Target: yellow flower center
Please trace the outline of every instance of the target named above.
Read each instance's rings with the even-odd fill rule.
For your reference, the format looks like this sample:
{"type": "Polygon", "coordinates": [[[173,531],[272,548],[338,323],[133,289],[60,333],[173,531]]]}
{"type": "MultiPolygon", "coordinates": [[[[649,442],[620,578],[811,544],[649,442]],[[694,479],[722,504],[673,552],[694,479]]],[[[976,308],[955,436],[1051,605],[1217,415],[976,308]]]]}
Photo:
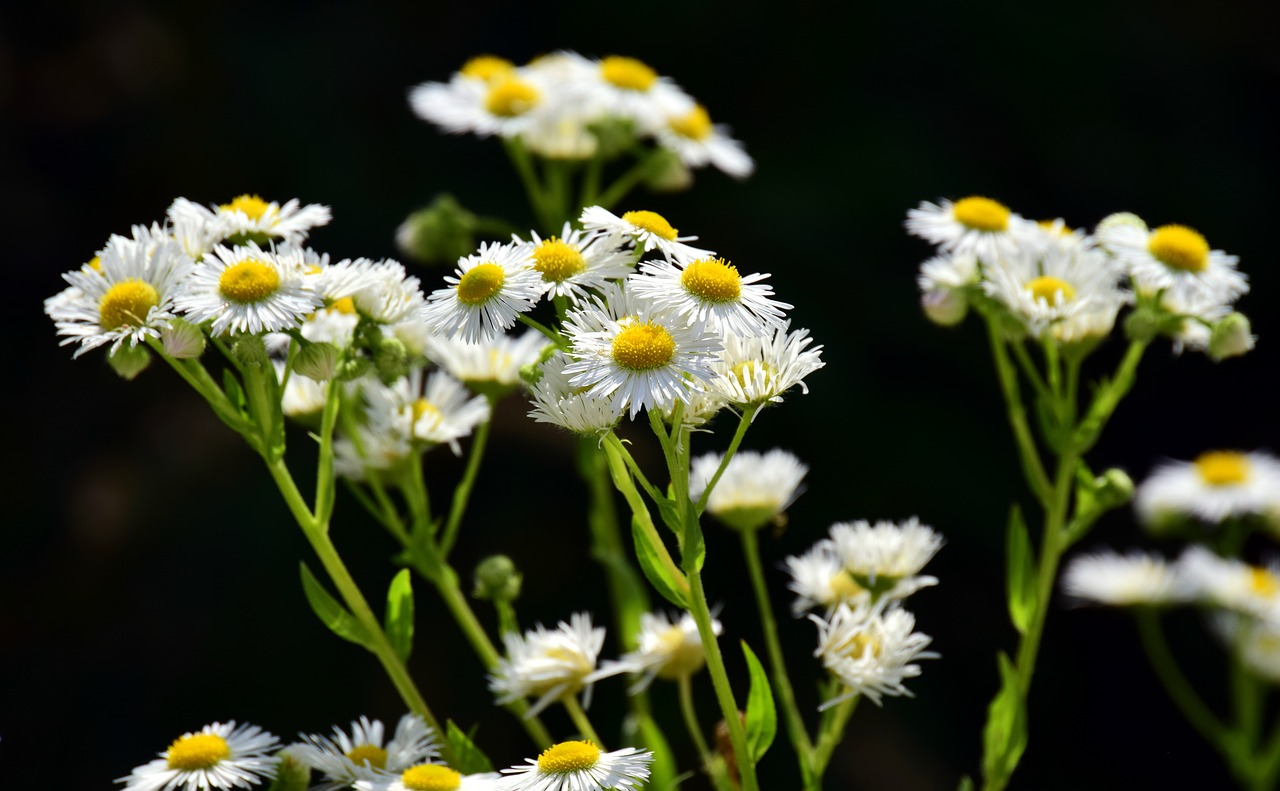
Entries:
{"type": "Polygon", "coordinates": [[[371,744],[361,744],[346,752],[346,757],[358,766],[367,765],[374,768],[381,769],[385,768],[387,757],[387,751],[379,746],[371,744]]]}
{"type": "Polygon", "coordinates": [[[1200,455],[1193,463],[1203,482],[1212,487],[1230,486],[1244,483],[1248,480],[1250,472],[1250,464],[1247,456],[1242,453],[1230,451],[1212,451],[1200,455]]]}
{"type": "Polygon", "coordinates": [[[710,258],[694,261],[686,266],[681,275],[681,284],[688,292],[705,301],[712,302],[730,302],[738,299],[741,292],[741,279],[736,268],[721,258],[710,258]]]}
{"type": "Polygon", "coordinates": [[[849,601],[866,592],[866,588],[860,585],[851,574],[842,571],[831,578],[829,585],[832,592],[838,601],[849,601]]]}
{"type": "Polygon", "coordinates": [[[433,404],[425,399],[418,399],[412,403],[411,408],[412,419],[415,424],[425,416],[429,416],[433,422],[438,422],[442,415],[441,411],[433,404]]]}
{"type": "Polygon", "coordinates": [[[96,255],[87,262],[86,266],[94,271],[101,272],[102,266],[100,256],[96,255]]]}
{"type": "Polygon", "coordinates": [[[1053,276],[1040,276],[1027,283],[1026,290],[1030,292],[1034,301],[1038,302],[1043,301],[1050,306],[1058,304],[1057,294],[1061,293],[1063,303],[1070,302],[1076,295],[1075,288],[1069,283],[1053,276]]]}
{"type": "Polygon", "coordinates": [[[666,680],[673,680],[693,674],[704,665],[704,653],[700,642],[691,642],[685,639],[684,630],[677,624],[666,629],[658,638],[659,651],[667,657],[665,662],[658,669],[657,676],[666,680]]]}
{"type": "Polygon", "coordinates": [[[771,383],[777,372],[775,368],[764,360],[753,359],[734,364],[730,369],[730,374],[736,381],[740,387],[745,388],[756,381],[757,372],[763,372],[763,381],[767,384],[771,383]]]}
{"type": "Polygon", "coordinates": [[[838,653],[853,658],[860,658],[869,655],[873,657],[878,657],[882,649],[881,643],[876,638],[865,633],[858,633],[850,638],[838,647],[838,653]]]}
{"type": "Polygon", "coordinates": [[[1280,591],[1280,580],[1277,580],[1276,576],[1267,569],[1250,565],[1248,586],[1252,592],[1265,598],[1275,597],[1280,591]]]}
{"type": "Polygon", "coordinates": [[[538,758],[538,769],[542,772],[558,774],[566,774],[583,771],[594,767],[599,761],[601,751],[590,741],[570,741],[557,744],[544,751],[538,758]]]}
{"type": "Polygon", "coordinates": [[[657,80],[658,76],[654,70],[642,62],[633,58],[621,56],[608,56],[601,61],[601,76],[606,82],[623,89],[638,91],[648,91],[657,80]]]}
{"type": "Polygon", "coordinates": [[[1011,212],[1008,208],[996,201],[984,197],[972,196],[957,201],[952,207],[953,215],[957,221],[971,229],[988,232],[1002,231],[1007,230],[1011,212]]]}
{"type": "Polygon", "coordinates": [[[651,323],[633,324],[622,329],[612,341],[612,357],[619,366],[634,371],[650,370],[660,368],[670,363],[674,357],[676,345],[674,340],[663,326],[651,323]]]}
{"type": "Polygon", "coordinates": [[[498,79],[507,77],[515,72],[515,65],[506,59],[490,55],[481,55],[469,59],[460,70],[460,73],[467,77],[478,79],[487,82],[492,82],[498,79]]]}
{"type": "Polygon", "coordinates": [[[477,305],[485,302],[499,292],[505,282],[505,273],[501,266],[491,262],[479,264],[463,274],[457,286],[458,300],[464,304],[469,305],[477,305]]]}
{"type": "Polygon", "coordinates": [[[1155,229],[1148,242],[1148,249],[1152,256],[1168,267],[1179,270],[1194,272],[1204,271],[1208,266],[1209,246],[1206,239],[1193,229],[1180,225],[1164,225],[1155,229]]]}
{"type": "Polygon", "coordinates": [[[265,262],[255,259],[246,259],[224,269],[219,279],[219,291],[222,296],[231,301],[243,304],[260,302],[273,294],[278,289],[280,281],[276,269],[265,262]]]}
{"type": "Polygon", "coordinates": [[[227,204],[222,204],[220,208],[227,211],[237,211],[243,213],[252,220],[260,220],[268,209],[270,205],[257,195],[244,194],[237,197],[227,204]]]}
{"type": "Polygon", "coordinates": [[[216,766],[222,761],[230,757],[231,751],[227,741],[221,736],[210,733],[201,733],[181,737],[173,742],[166,753],[165,758],[170,769],[189,770],[208,769],[216,766]]]}
{"type": "Polygon", "coordinates": [[[144,281],[135,279],[128,279],[113,285],[102,297],[99,304],[99,323],[102,328],[109,331],[125,326],[139,326],[144,322],[150,310],[158,305],[160,300],[158,292],[152,285],[144,281]]]}
{"type": "Polygon", "coordinates": [[[431,764],[420,764],[404,771],[401,776],[401,784],[409,791],[454,791],[461,787],[461,775],[447,766],[431,764]]]}
{"type": "Polygon", "coordinates": [[[553,236],[541,242],[534,250],[534,269],[542,274],[544,282],[558,282],[569,278],[587,268],[585,258],[577,248],[553,236]]]}
{"type": "Polygon", "coordinates": [[[1036,222],[1040,228],[1048,232],[1055,233],[1062,238],[1071,235],[1072,229],[1066,225],[1055,220],[1041,220],[1036,222]]]}
{"type": "Polygon", "coordinates": [[[498,81],[490,89],[486,99],[486,108],[491,114],[506,118],[516,117],[529,111],[539,102],[540,95],[536,88],[515,78],[498,81]]]}
{"type": "Polygon", "coordinates": [[[355,315],[357,311],[354,301],[352,297],[345,297],[334,300],[328,307],[330,310],[347,315],[355,315]]]}
{"type": "Polygon", "coordinates": [[[705,108],[700,105],[696,105],[687,115],[674,118],[669,121],[669,126],[672,131],[683,137],[695,140],[704,140],[712,135],[713,126],[708,113],[705,108]]]}
{"type": "Polygon", "coordinates": [[[654,212],[641,210],[625,212],[622,216],[622,220],[642,230],[653,234],[669,241],[677,240],[678,233],[665,218],[654,212]]]}

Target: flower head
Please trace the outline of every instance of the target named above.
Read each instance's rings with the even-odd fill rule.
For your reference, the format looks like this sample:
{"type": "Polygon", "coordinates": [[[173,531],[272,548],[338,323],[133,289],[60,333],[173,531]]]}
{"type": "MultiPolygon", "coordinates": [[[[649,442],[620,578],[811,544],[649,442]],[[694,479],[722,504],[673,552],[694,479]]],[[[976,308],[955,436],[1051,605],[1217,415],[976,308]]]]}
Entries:
{"type": "Polygon", "coordinates": [[[423,320],[438,333],[476,343],[487,340],[512,326],[519,315],[532,309],[541,296],[541,277],[531,266],[531,252],[527,245],[517,244],[507,245],[484,243],[478,252],[459,260],[455,277],[445,276],[445,282],[450,286],[432,292],[422,313],[423,320]]]}
{"type": "MultiPolygon", "coordinates": [[[[775,449],[762,454],[754,451],[740,451],[734,455],[707,499],[706,510],[727,524],[738,529],[757,529],[780,514],[800,495],[802,479],[809,469],[798,458],[785,450],[775,449]]],[[[712,453],[694,459],[690,473],[690,496],[696,500],[701,498],[722,462],[722,455],[712,453]]]]}
{"type": "Polygon", "coordinates": [[[884,611],[877,607],[864,606],[852,607],[845,603],[839,603],[827,619],[809,615],[819,629],[819,646],[815,653],[844,686],[843,692],[822,704],[819,709],[825,709],[851,697],[863,695],[879,706],[882,696],[912,696],[903,681],[921,674],[915,660],[938,657],[937,653],[924,651],[931,642],[930,636],[914,631],[915,619],[909,612],[897,607],[884,611]]]}
{"type": "Polygon", "coordinates": [[[1138,487],[1135,498],[1135,508],[1142,522],[1157,528],[1177,518],[1192,518],[1212,523],[1250,515],[1273,516],[1280,508],[1280,460],[1266,453],[1219,450],[1204,453],[1192,461],[1169,461],[1162,464],[1138,487]]]}
{"type": "Polygon", "coordinates": [[[194,323],[210,322],[213,334],[275,332],[299,326],[304,318],[321,306],[322,301],[303,271],[301,251],[296,248],[285,248],[279,252],[264,250],[252,241],[245,246],[230,247],[216,246],[184,282],[184,287],[174,304],[194,323]]]}
{"type": "Polygon", "coordinates": [[[653,758],[652,753],[628,747],[611,752],[603,752],[594,744],[588,741],[570,741],[556,744],[542,752],[537,759],[526,759],[527,765],[501,770],[512,778],[504,786],[504,791],[624,791],[638,788],[649,775],[649,766],[653,758]]]}
{"type": "Polygon", "coordinates": [[[128,777],[120,778],[115,782],[125,783],[125,791],[197,791],[201,789],[225,789],[247,787],[275,776],[277,760],[270,755],[278,746],[278,738],[254,725],[237,726],[234,721],[206,725],[200,731],[183,734],[153,761],[135,768],[128,777]]]}
{"type": "Polygon", "coordinates": [[[525,716],[535,716],[553,702],[585,690],[589,699],[592,684],[598,679],[625,671],[619,666],[596,670],[597,659],[605,637],[605,629],[593,627],[588,613],[575,613],[568,623],[561,621],[555,630],[549,630],[540,625],[522,635],[508,633],[503,636],[507,655],[499,663],[490,679],[490,688],[495,694],[500,705],[536,695],[537,699],[525,716]]]}
{"type": "MultiPolygon", "coordinates": [[[[630,690],[633,695],[647,688],[655,678],[674,680],[692,675],[705,665],[705,652],[696,623],[690,614],[685,613],[673,620],[664,613],[642,613],[637,649],[623,655],[615,664],[624,667],[625,672],[641,676],[630,690]]],[[[718,636],[722,630],[720,622],[713,618],[711,624],[713,632],[718,636]]]]}
{"type": "Polygon", "coordinates": [[[1187,582],[1179,573],[1178,565],[1169,564],[1161,556],[1135,551],[1126,555],[1110,552],[1099,552],[1074,558],[1063,575],[1063,587],[1067,594],[1082,602],[1114,606],[1126,606],[1148,604],[1160,605],[1185,601],[1189,593],[1187,582]]]}
{"type": "Polygon", "coordinates": [[[349,733],[335,726],[332,736],[303,735],[304,741],[290,746],[290,754],[301,763],[323,773],[328,782],[319,788],[328,789],[346,788],[358,780],[390,780],[399,772],[438,756],[440,744],[436,734],[418,714],[407,714],[402,716],[391,739],[386,741],[383,724],[378,720],[370,720],[364,717],[351,723],[349,733]]]}

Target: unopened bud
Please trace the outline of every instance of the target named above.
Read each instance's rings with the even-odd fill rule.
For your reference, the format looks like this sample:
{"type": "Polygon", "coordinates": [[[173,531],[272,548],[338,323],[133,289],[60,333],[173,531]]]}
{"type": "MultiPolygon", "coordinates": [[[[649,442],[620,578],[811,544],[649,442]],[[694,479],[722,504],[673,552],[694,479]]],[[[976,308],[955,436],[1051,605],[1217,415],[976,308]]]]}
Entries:
{"type": "Polygon", "coordinates": [[[200,357],[203,353],[206,342],[202,329],[179,317],[171,320],[161,331],[161,340],[165,354],[171,358],[180,359],[192,359],[200,357]]]}
{"type": "Polygon", "coordinates": [[[941,326],[953,326],[959,324],[966,317],[968,309],[968,297],[963,289],[954,289],[940,288],[923,293],[921,299],[923,309],[928,319],[941,326]]]}
{"type": "Polygon", "coordinates": [[[397,244],[407,257],[423,263],[435,263],[452,262],[474,251],[476,247],[475,236],[477,218],[449,194],[441,194],[428,206],[411,214],[400,226],[396,234],[397,244]]]}
{"type": "Polygon", "coordinates": [[[482,560],[477,566],[475,572],[475,586],[473,592],[475,598],[492,601],[512,602],[518,598],[521,591],[522,577],[510,557],[503,555],[493,555],[482,560]]]}
{"type": "Polygon", "coordinates": [[[1130,501],[1134,495],[1135,485],[1131,478],[1125,471],[1118,468],[1109,468],[1095,482],[1095,498],[1100,507],[1107,510],[1122,506],[1130,501]]]}
{"type": "Polygon", "coordinates": [[[324,382],[334,377],[342,351],[332,344],[325,342],[307,343],[296,355],[294,363],[294,370],[301,375],[318,382],[324,382]]]}
{"type": "Polygon", "coordinates": [[[152,355],[146,346],[126,344],[122,344],[109,354],[108,361],[112,368],[121,378],[131,381],[150,365],[152,355]]]}
{"type": "Polygon", "coordinates": [[[268,791],[305,791],[309,787],[311,771],[309,767],[292,754],[288,747],[278,754],[279,761],[276,767],[276,777],[268,791]]]}
{"type": "Polygon", "coordinates": [[[232,346],[232,352],[241,363],[250,366],[264,366],[270,361],[263,339],[258,335],[238,335],[232,346]]]}
{"type": "Polygon", "coordinates": [[[1112,228],[1123,227],[1133,227],[1145,231],[1149,228],[1143,219],[1137,215],[1130,212],[1117,212],[1104,217],[1098,224],[1095,230],[1096,235],[1112,228]]]}
{"type": "Polygon", "coordinates": [[[338,367],[337,378],[341,381],[353,381],[361,378],[366,375],[371,368],[371,364],[367,358],[363,357],[357,357],[343,361],[338,367]]]}
{"type": "Polygon", "coordinates": [[[1149,341],[1155,338],[1160,332],[1165,322],[1164,317],[1147,307],[1141,306],[1130,313],[1124,324],[1126,334],[1129,339],[1135,341],[1149,341]]]}
{"type": "Polygon", "coordinates": [[[1234,312],[1227,315],[1213,327],[1208,346],[1208,352],[1211,358],[1218,361],[1232,357],[1241,356],[1254,348],[1256,338],[1252,335],[1250,322],[1243,313],[1234,312]]]}
{"type": "Polygon", "coordinates": [[[666,149],[655,150],[645,168],[644,183],[653,192],[676,192],[688,189],[693,183],[692,172],[674,151],[666,149]]]}
{"type": "Polygon", "coordinates": [[[375,350],[373,362],[379,377],[385,382],[392,382],[402,377],[405,373],[407,357],[407,350],[404,343],[398,337],[383,337],[375,350]]]}
{"type": "Polygon", "coordinates": [[[598,155],[605,159],[611,159],[629,150],[636,140],[635,124],[628,119],[617,116],[608,116],[603,119],[592,123],[587,127],[596,140],[598,155]]]}

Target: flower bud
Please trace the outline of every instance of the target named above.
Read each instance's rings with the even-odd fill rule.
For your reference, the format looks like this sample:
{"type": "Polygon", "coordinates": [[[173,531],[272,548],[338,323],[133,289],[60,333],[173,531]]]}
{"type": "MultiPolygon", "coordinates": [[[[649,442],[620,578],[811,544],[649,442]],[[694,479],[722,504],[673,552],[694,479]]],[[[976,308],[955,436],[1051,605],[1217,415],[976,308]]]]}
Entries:
{"type": "Polygon", "coordinates": [[[396,240],[399,247],[408,258],[424,263],[439,263],[452,262],[474,251],[476,247],[475,234],[477,218],[449,194],[440,194],[430,205],[411,214],[400,226],[396,234],[396,240]]]}
{"type": "Polygon", "coordinates": [[[1129,339],[1135,341],[1149,341],[1155,338],[1160,332],[1165,322],[1164,317],[1147,307],[1143,306],[1136,309],[1127,316],[1124,326],[1126,334],[1129,339]]]}
{"type": "Polygon", "coordinates": [[[947,327],[956,325],[963,321],[968,312],[968,297],[962,289],[937,288],[922,294],[921,303],[927,318],[936,324],[947,327]]]}
{"type": "Polygon", "coordinates": [[[692,173],[675,152],[667,149],[661,149],[654,151],[645,168],[644,183],[653,192],[676,192],[688,189],[693,183],[692,173]]]}
{"type": "Polygon", "coordinates": [[[1106,230],[1113,228],[1125,226],[1135,227],[1145,231],[1148,227],[1143,219],[1137,215],[1129,212],[1117,212],[1104,217],[1098,224],[1094,233],[1101,233],[1106,230]]]}
{"type": "Polygon", "coordinates": [[[269,359],[263,338],[256,335],[239,335],[232,344],[232,352],[243,365],[259,367],[268,364],[269,359]]]}
{"type": "Polygon", "coordinates": [[[147,347],[140,345],[131,345],[126,343],[119,346],[109,354],[108,361],[114,371],[123,379],[131,381],[150,365],[152,356],[147,347]]]}
{"type": "Polygon", "coordinates": [[[1135,488],[1134,482],[1126,472],[1118,468],[1110,468],[1095,480],[1095,495],[1096,501],[1101,508],[1108,510],[1124,505],[1132,499],[1135,488]]]}
{"type": "Polygon", "coordinates": [[[402,377],[405,373],[407,357],[407,350],[404,343],[398,338],[393,336],[382,338],[374,352],[373,362],[379,377],[385,382],[390,383],[402,377]]]}
{"type": "Polygon", "coordinates": [[[1253,349],[1256,338],[1252,335],[1250,322],[1244,314],[1237,312],[1232,312],[1222,319],[1213,327],[1209,341],[1208,352],[1212,360],[1219,361],[1232,357],[1240,356],[1253,349]]]}
{"type": "Polygon", "coordinates": [[[168,325],[161,330],[161,340],[165,354],[171,358],[180,359],[192,359],[200,357],[203,353],[206,343],[202,329],[179,317],[172,319],[168,325]]]}
{"type": "Polygon", "coordinates": [[[598,155],[605,159],[612,159],[629,150],[636,140],[635,124],[628,119],[617,116],[608,116],[588,125],[589,130],[596,140],[598,155]]]}
{"type": "Polygon", "coordinates": [[[520,596],[522,577],[510,557],[503,555],[492,555],[482,560],[477,566],[475,572],[475,586],[473,592],[474,597],[482,600],[513,602],[520,596]]]}
{"type": "Polygon", "coordinates": [[[294,361],[294,370],[301,375],[318,382],[324,382],[334,377],[341,353],[337,346],[326,342],[318,342],[304,345],[297,355],[294,361]]]}
{"type": "Polygon", "coordinates": [[[287,748],[279,753],[279,762],[276,768],[276,776],[270,791],[306,791],[310,784],[311,769],[296,757],[287,748]]]}

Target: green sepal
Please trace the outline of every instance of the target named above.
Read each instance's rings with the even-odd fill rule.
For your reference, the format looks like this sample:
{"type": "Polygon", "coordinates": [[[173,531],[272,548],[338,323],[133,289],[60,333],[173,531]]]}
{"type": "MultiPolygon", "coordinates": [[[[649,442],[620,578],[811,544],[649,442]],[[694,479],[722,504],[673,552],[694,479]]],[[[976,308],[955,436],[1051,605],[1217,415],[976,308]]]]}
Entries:
{"type": "Polygon", "coordinates": [[[989,706],[986,726],[984,730],[984,747],[983,770],[988,783],[1008,777],[1016,767],[1027,744],[1026,716],[1025,709],[1018,687],[1018,673],[1006,654],[1002,652],[997,656],[1001,678],[1001,687],[989,706]]]}
{"type": "Polygon", "coordinates": [[[750,683],[746,709],[745,723],[748,746],[754,763],[758,763],[771,745],[777,733],[777,715],[772,692],[766,672],[757,658],[744,640],[740,643],[748,666],[750,683]]]}
{"type": "Polygon", "coordinates": [[[386,634],[395,652],[402,662],[407,662],[412,650],[414,634],[414,601],[409,568],[403,568],[393,579],[388,590],[384,621],[386,634]]]}
{"type": "Polygon", "coordinates": [[[1007,567],[1006,574],[1008,607],[1011,619],[1016,629],[1023,635],[1027,633],[1036,605],[1036,589],[1037,577],[1028,530],[1019,507],[1015,505],[1011,508],[1006,537],[1006,553],[1007,567]]]}
{"type": "Polygon", "coordinates": [[[632,517],[632,533],[638,562],[645,577],[656,590],[667,600],[683,610],[688,610],[689,604],[687,595],[688,587],[687,580],[666,568],[662,563],[657,552],[650,544],[648,535],[641,529],[638,518],[632,517]]]}
{"type": "Polygon", "coordinates": [[[493,766],[488,758],[472,740],[475,730],[474,725],[470,734],[464,733],[451,719],[446,722],[446,740],[455,756],[450,768],[464,775],[493,772],[493,766]]]}
{"type": "Polygon", "coordinates": [[[314,576],[305,563],[300,563],[301,580],[304,593],[310,605],[317,616],[333,633],[340,637],[363,647],[368,647],[370,640],[363,626],[337,601],[329,594],[314,576]]]}

